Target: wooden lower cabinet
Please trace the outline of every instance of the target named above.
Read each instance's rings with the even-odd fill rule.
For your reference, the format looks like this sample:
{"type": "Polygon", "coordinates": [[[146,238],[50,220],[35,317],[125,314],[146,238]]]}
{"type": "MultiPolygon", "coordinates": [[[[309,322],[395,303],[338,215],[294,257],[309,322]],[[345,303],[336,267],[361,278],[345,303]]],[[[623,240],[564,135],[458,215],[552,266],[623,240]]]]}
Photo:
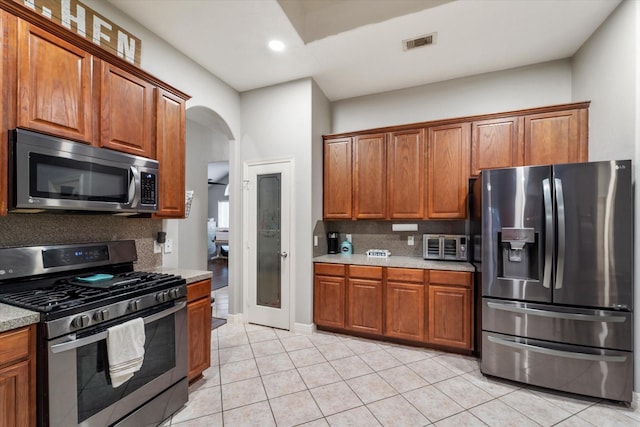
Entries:
{"type": "Polygon", "coordinates": [[[340,328],[345,328],[345,313],[346,289],[345,266],[341,264],[328,264],[316,263],[314,269],[315,274],[314,283],[314,324],[321,326],[340,328]]]}
{"type": "Polygon", "coordinates": [[[385,336],[415,341],[425,341],[425,295],[424,270],[396,268],[387,268],[387,274],[385,308],[386,317],[385,336]]]}
{"type": "Polygon", "coordinates": [[[347,288],[347,328],[353,331],[379,335],[383,330],[383,298],[382,267],[356,266],[349,266],[349,276],[347,288]]]}
{"type": "Polygon", "coordinates": [[[474,350],[473,331],[474,326],[473,299],[473,276],[471,272],[432,270],[406,268],[314,263],[314,323],[321,329],[325,328],[347,333],[364,334],[375,337],[393,339],[461,351],[467,353],[474,350]]]}
{"type": "Polygon", "coordinates": [[[428,332],[427,341],[432,344],[468,350],[473,350],[473,318],[472,314],[473,304],[472,274],[465,272],[439,271],[431,270],[429,274],[428,297],[428,332]]]}
{"type": "Polygon", "coordinates": [[[35,325],[1,333],[0,336],[0,426],[12,427],[35,426],[36,422],[36,411],[35,354],[36,350],[35,343],[35,325]]]}
{"type": "Polygon", "coordinates": [[[206,280],[192,283],[187,285],[187,315],[188,337],[188,356],[189,360],[188,369],[188,377],[190,383],[201,376],[203,371],[210,367],[211,347],[211,279],[206,280]]]}

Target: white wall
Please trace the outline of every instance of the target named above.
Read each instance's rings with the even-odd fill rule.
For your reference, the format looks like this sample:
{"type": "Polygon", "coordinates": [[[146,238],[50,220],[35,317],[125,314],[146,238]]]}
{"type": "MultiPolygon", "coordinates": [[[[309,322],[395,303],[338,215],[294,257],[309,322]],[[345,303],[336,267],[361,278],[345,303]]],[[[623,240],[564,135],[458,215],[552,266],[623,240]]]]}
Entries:
{"type": "MultiPolygon", "coordinates": [[[[312,111],[313,83],[311,79],[304,79],[288,83],[242,93],[241,104],[243,131],[240,148],[243,163],[260,160],[294,158],[293,191],[292,198],[295,202],[293,209],[292,239],[289,259],[292,273],[291,282],[295,289],[295,323],[311,324],[312,264],[312,240],[311,236],[312,224],[312,145],[312,111]]],[[[250,267],[244,266],[245,271],[250,267]]],[[[329,107],[326,102],[324,108],[329,107]]]]}
{"type": "MultiPolygon", "coordinates": [[[[635,189],[635,289],[640,281],[640,207],[640,190],[638,184],[640,176],[638,165],[640,158],[639,118],[640,104],[640,71],[638,67],[640,59],[640,2],[627,0],[622,2],[609,17],[581,48],[573,58],[573,99],[591,99],[589,127],[589,160],[633,159],[634,165],[635,189]]],[[[640,318],[637,311],[640,307],[640,292],[636,291],[634,304],[636,309],[635,322],[635,368],[634,389],[637,393],[640,388],[640,318]]]]}
{"type": "Polygon", "coordinates": [[[561,60],[508,70],[490,73],[411,88],[343,100],[332,103],[332,134],[395,125],[440,119],[515,110],[571,102],[571,64],[569,60],[561,60]]]}

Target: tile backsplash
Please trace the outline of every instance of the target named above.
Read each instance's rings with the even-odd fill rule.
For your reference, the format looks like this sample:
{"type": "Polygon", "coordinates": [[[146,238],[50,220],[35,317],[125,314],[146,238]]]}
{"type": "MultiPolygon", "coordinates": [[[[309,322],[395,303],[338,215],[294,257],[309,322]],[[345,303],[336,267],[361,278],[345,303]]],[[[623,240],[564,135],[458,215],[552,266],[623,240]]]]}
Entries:
{"type": "Polygon", "coordinates": [[[141,270],[162,266],[162,254],[153,254],[153,242],[158,231],[162,231],[162,220],[145,218],[131,218],[101,214],[74,215],[68,214],[10,214],[0,218],[0,247],[30,246],[39,245],[96,242],[123,240],[135,240],[138,258],[135,268],[141,270]]]}
{"type": "Polygon", "coordinates": [[[422,250],[423,234],[465,234],[467,220],[429,221],[374,221],[362,220],[360,221],[317,221],[313,234],[318,237],[318,246],[314,246],[313,251],[314,256],[322,255],[327,253],[327,232],[332,231],[339,232],[339,242],[344,241],[347,233],[352,235],[353,253],[358,254],[363,254],[370,249],[389,249],[392,255],[401,256],[412,256],[421,257],[423,254],[422,250]],[[417,224],[419,231],[407,232],[396,232],[391,230],[394,223],[404,223],[417,224]],[[409,236],[414,236],[414,245],[410,246],[407,242],[409,236]]]}

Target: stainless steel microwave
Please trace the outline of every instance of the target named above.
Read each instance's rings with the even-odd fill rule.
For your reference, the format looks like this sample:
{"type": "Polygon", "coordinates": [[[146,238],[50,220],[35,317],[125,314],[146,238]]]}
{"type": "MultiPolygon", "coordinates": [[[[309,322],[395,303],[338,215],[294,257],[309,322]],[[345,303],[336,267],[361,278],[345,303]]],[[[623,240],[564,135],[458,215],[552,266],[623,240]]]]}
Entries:
{"type": "Polygon", "coordinates": [[[441,235],[425,234],[423,237],[423,259],[444,260],[449,260],[468,261],[468,244],[469,240],[468,236],[462,235],[441,235]]]}
{"type": "Polygon", "coordinates": [[[10,130],[9,141],[9,172],[10,210],[15,211],[35,212],[42,210],[98,211],[117,213],[141,213],[158,211],[158,161],[67,140],[21,129],[10,130]]]}

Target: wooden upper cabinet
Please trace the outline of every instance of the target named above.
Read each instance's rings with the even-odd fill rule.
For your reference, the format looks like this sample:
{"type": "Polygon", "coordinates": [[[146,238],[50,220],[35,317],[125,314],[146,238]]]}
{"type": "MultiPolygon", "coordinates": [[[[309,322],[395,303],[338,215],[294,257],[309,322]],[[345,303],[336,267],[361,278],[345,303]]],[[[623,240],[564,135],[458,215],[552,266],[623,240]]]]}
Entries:
{"type": "Polygon", "coordinates": [[[393,132],[389,134],[387,171],[388,175],[388,201],[389,217],[393,219],[400,218],[424,218],[425,187],[424,148],[423,131],[420,129],[407,131],[393,132]]]}
{"type": "Polygon", "coordinates": [[[26,22],[19,19],[17,34],[17,61],[18,77],[17,122],[18,126],[84,142],[90,143],[94,140],[92,124],[92,73],[93,57],[85,51],[26,22]]]}
{"type": "Polygon", "coordinates": [[[326,219],[351,219],[352,215],[352,138],[339,138],[324,141],[324,151],[323,206],[323,217],[326,219]]]}
{"type": "Polygon", "coordinates": [[[470,123],[464,122],[427,128],[427,203],[427,217],[431,219],[450,219],[466,217],[466,199],[468,192],[469,160],[469,144],[471,129],[470,123]]]}
{"type": "Polygon", "coordinates": [[[523,161],[522,157],[523,145],[523,117],[508,117],[504,118],[476,121],[472,122],[471,153],[471,161],[470,176],[479,176],[481,170],[486,169],[511,167],[522,165],[523,161]]]}
{"type": "Polygon", "coordinates": [[[156,89],[156,139],[157,157],[159,164],[159,171],[158,194],[159,206],[156,215],[160,217],[183,218],[185,214],[185,134],[186,130],[185,101],[161,89],[156,89]]]}
{"type": "Polygon", "coordinates": [[[539,165],[588,161],[587,135],[588,131],[588,109],[574,109],[572,110],[560,111],[528,115],[524,117],[524,165],[539,165]]]}
{"type": "Polygon", "coordinates": [[[100,106],[100,146],[144,157],[154,157],[153,146],[153,85],[137,77],[106,62],[101,61],[100,106]]]}
{"type": "Polygon", "coordinates": [[[363,135],[355,137],[353,150],[354,160],[353,187],[354,209],[354,219],[385,219],[387,215],[387,203],[386,192],[387,184],[386,173],[387,155],[385,134],[373,134],[371,135],[363,135]]]}

